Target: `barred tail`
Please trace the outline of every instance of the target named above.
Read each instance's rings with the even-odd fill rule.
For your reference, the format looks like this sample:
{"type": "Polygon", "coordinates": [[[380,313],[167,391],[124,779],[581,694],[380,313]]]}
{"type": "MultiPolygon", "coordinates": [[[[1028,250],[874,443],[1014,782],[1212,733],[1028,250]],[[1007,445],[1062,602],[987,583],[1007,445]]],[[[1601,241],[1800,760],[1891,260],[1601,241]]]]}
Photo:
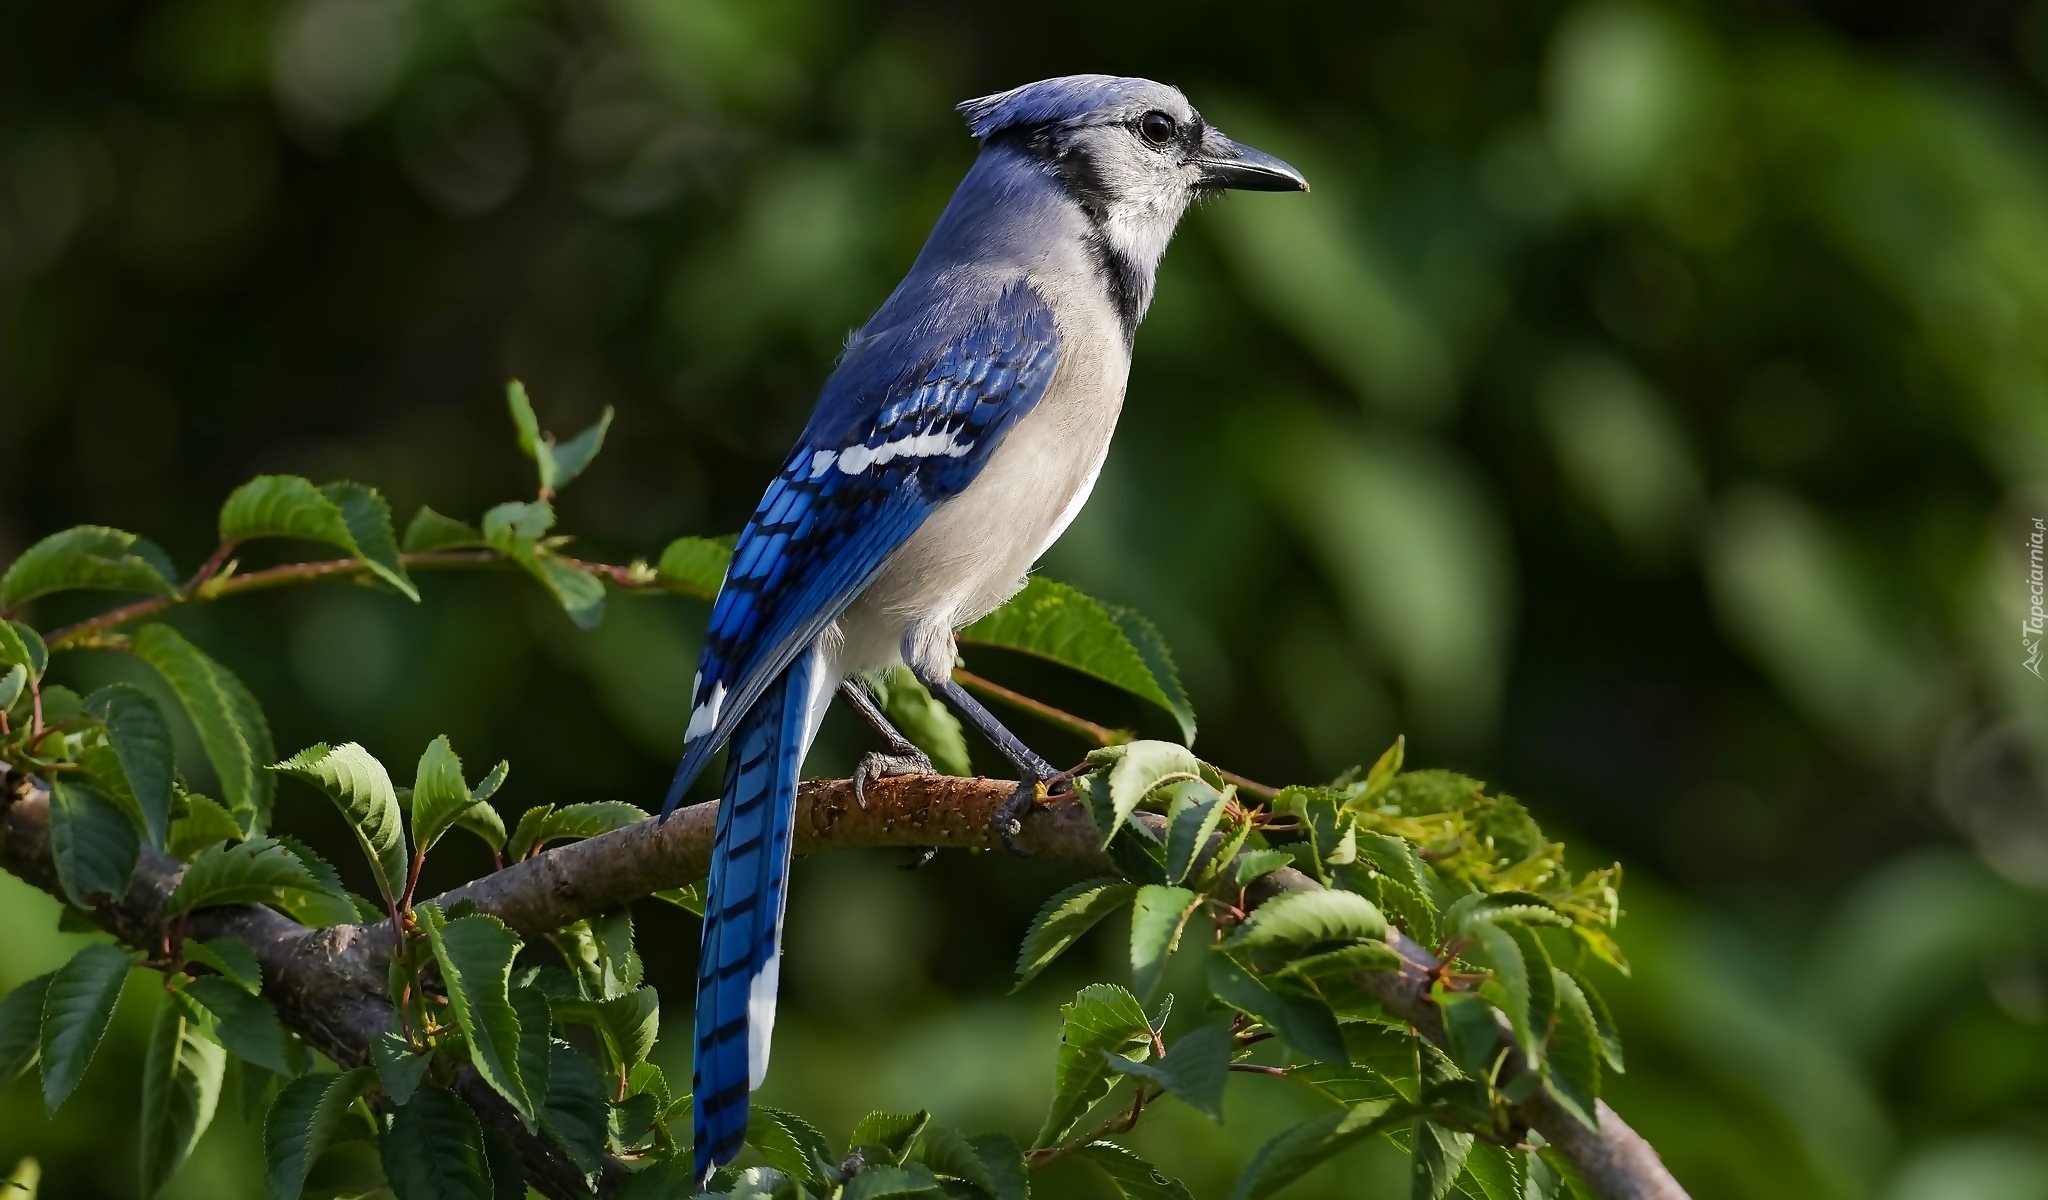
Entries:
{"type": "Polygon", "coordinates": [[[811,716],[824,666],[814,647],[800,654],[752,705],[733,733],[706,897],[695,1016],[695,1167],[700,1182],[736,1157],[745,1139],[750,1093],[765,1075],[775,1010],[781,935],[798,773],[812,729],[811,716]]]}

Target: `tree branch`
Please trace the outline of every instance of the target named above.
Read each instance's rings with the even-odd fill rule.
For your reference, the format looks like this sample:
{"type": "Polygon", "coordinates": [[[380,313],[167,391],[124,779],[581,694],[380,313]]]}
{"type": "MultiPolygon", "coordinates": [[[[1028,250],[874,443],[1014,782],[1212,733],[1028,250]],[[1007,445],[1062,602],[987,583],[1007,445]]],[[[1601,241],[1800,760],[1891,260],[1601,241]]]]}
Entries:
{"type": "MultiPolygon", "coordinates": [[[[560,846],[443,894],[436,901],[445,907],[467,899],[529,937],[606,912],[659,890],[699,882],[708,868],[718,805],[712,801],[587,840],[560,846]]],[[[393,1021],[384,975],[391,942],[385,925],[309,930],[266,908],[248,906],[202,910],[191,916],[191,937],[233,937],[251,946],[264,966],[265,988],[286,1024],[339,1064],[365,1063],[370,1041],[393,1021]]],[[[856,804],[849,780],[805,782],[797,800],[796,850],[800,853],[859,847],[993,848],[990,819],[1015,788],[1009,781],[921,775],[869,784],[867,807],[856,804]]],[[[1585,1129],[1539,1088],[1513,1108],[1514,1118],[1543,1135],[1598,1194],[1611,1200],[1686,1200],[1686,1194],[1649,1145],[1602,1102],[1598,1130],[1585,1129]]],[[[1399,971],[1364,972],[1360,981],[1389,1011],[1441,1046],[1446,1036],[1429,990],[1438,963],[1428,950],[1396,931],[1390,937],[1404,961],[1399,971]]],[[[53,894],[60,894],[48,843],[47,794],[24,780],[0,819],[0,867],[53,894]]],[[[127,897],[96,907],[93,919],[125,943],[148,950],[159,941],[164,904],[183,865],[146,849],[127,897]]],[[[514,1137],[533,1186],[555,1200],[589,1195],[578,1172],[551,1141],[525,1133],[507,1105],[473,1076],[463,1090],[487,1124],[514,1137]]],[[[1027,816],[1017,840],[1026,853],[1113,872],[1085,809],[1070,802],[1043,806],[1027,816]]],[[[1301,872],[1283,868],[1262,878],[1246,898],[1248,908],[1284,891],[1319,887],[1301,872]]],[[[1511,1054],[1505,1076],[1527,1073],[1527,1063],[1511,1054]]],[[[1159,822],[1153,814],[1137,813],[1133,819],[1159,822]]]]}

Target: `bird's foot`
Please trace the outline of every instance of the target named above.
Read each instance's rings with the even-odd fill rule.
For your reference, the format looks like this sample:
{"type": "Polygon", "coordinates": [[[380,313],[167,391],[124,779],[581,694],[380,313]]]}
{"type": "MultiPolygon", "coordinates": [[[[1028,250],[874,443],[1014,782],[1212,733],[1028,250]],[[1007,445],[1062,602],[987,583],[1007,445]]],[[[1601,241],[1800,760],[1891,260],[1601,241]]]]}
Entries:
{"type": "Polygon", "coordinates": [[[994,814],[991,824],[997,838],[1008,852],[1019,857],[1030,857],[1029,853],[1020,847],[1015,839],[1021,834],[1023,819],[1046,797],[1046,786],[1043,780],[1027,776],[1019,781],[1015,789],[994,814]]]}
{"type": "Polygon", "coordinates": [[[869,785],[878,780],[894,777],[937,774],[936,769],[928,755],[907,741],[887,752],[872,752],[863,756],[852,774],[851,781],[856,800],[863,809],[867,808],[866,790],[869,785]]]}

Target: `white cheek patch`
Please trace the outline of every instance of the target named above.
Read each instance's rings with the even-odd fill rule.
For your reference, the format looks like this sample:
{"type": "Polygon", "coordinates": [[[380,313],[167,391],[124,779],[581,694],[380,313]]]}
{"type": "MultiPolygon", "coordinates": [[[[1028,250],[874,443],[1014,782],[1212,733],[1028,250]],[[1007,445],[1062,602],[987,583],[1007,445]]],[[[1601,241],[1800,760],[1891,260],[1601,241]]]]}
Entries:
{"type": "Polygon", "coordinates": [[[726,686],[722,682],[714,684],[710,694],[693,711],[684,736],[687,743],[707,734],[716,726],[726,693],[726,686]]]}
{"type": "Polygon", "coordinates": [[[871,465],[884,465],[896,458],[961,457],[973,450],[975,444],[972,439],[961,443],[958,430],[940,430],[900,438],[875,447],[856,445],[839,452],[837,461],[839,469],[846,474],[855,475],[862,473],[871,465]]]}

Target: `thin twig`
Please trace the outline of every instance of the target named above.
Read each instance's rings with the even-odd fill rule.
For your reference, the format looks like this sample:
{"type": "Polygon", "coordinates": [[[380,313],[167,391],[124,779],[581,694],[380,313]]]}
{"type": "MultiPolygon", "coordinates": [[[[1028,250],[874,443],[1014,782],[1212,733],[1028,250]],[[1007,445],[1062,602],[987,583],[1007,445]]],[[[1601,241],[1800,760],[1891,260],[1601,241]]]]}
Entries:
{"type": "Polygon", "coordinates": [[[954,678],[964,686],[1018,708],[1103,747],[1119,744],[1131,740],[1128,732],[1101,725],[1010,689],[962,668],[955,668],[954,678]]]}

